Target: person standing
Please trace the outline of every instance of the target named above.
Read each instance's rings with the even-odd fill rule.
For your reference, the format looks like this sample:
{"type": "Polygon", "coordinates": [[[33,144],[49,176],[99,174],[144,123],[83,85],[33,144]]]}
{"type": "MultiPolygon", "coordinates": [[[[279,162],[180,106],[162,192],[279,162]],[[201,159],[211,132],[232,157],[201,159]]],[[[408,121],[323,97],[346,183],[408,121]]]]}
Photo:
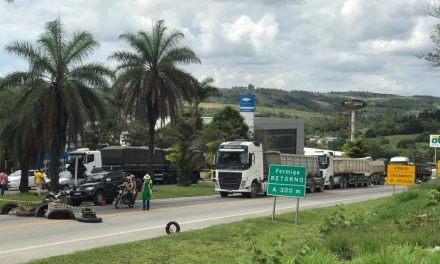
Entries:
{"type": "Polygon", "coordinates": [[[34,180],[37,190],[36,194],[34,194],[39,196],[41,194],[43,181],[43,170],[41,169],[34,173],[34,180]]]}
{"type": "Polygon", "coordinates": [[[152,192],[151,187],[151,178],[149,174],[147,173],[143,178],[144,180],[142,188],[142,194],[143,206],[143,210],[149,210],[151,195],[152,192]]]}
{"type": "Polygon", "coordinates": [[[1,195],[4,195],[5,191],[7,187],[8,181],[8,176],[5,171],[2,171],[0,174],[0,185],[1,195]]]}

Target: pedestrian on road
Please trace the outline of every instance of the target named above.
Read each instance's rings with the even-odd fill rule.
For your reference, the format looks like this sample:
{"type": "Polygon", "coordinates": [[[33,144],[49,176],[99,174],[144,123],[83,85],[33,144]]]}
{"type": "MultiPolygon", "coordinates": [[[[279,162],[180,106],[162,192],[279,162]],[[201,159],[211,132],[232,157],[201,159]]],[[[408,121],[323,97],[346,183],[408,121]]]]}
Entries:
{"type": "Polygon", "coordinates": [[[43,169],[40,169],[34,173],[34,180],[37,190],[36,194],[35,195],[39,196],[41,194],[43,181],[43,169]]]}
{"type": "Polygon", "coordinates": [[[144,180],[142,188],[142,194],[143,206],[143,210],[149,210],[151,195],[152,192],[151,187],[151,178],[149,174],[147,173],[143,178],[144,180]]]}
{"type": "Polygon", "coordinates": [[[8,176],[4,170],[3,169],[0,173],[0,185],[1,195],[4,195],[5,191],[7,187],[8,181],[8,176]]]}

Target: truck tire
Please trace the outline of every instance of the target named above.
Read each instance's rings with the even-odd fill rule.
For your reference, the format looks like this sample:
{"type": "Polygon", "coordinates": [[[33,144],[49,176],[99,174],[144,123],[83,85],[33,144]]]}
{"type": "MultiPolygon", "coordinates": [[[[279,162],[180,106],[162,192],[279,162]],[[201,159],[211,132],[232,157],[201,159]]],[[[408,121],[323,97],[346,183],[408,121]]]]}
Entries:
{"type": "Polygon", "coordinates": [[[309,189],[309,193],[314,193],[315,191],[315,185],[314,181],[311,181],[310,188],[309,189]]]}
{"type": "Polygon", "coordinates": [[[257,182],[253,182],[251,185],[250,198],[256,198],[258,196],[259,192],[259,187],[257,182]]]}
{"type": "Polygon", "coordinates": [[[220,192],[220,196],[223,197],[228,197],[228,194],[230,193],[224,192],[220,192]]]}
{"type": "Polygon", "coordinates": [[[329,181],[328,187],[326,187],[330,190],[334,189],[335,188],[333,179],[331,178],[329,181]]]}
{"type": "Polygon", "coordinates": [[[320,181],[320,185],[318,191],[319,192],[323,192],[325,187],[324,185],[324,181],[322,180],[320,181]]]}
{"type": "Polygon", "coordinates": [[[180,231],[180,225],[176,222],[174,221],[172,221],[168,223],[167,224],[165,228],[167,234],[172,234],[181,232],[180,231]]]}
{"type": "Polygon", "coordinates": [[[44,217],[46,212],[48,209],[48,203],[44,203],[46,204],[42,204],[36,208],[35,213],[35,217],[44,217]]]}
{"type": "Polygon", "coordinates": [[[0,214],[5,215],[10,213],[10,211],[12,211],[20,205],[17,203],[5,203],[1,209],[1,210],[0,214]]]}

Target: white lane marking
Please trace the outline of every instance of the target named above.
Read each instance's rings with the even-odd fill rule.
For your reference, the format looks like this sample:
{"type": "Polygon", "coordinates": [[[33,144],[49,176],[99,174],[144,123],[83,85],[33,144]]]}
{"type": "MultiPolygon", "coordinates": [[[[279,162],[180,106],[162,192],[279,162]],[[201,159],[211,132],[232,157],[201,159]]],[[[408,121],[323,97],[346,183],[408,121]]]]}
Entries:
{"type": "MultiPolygon", "coordinates": [[[[88,237],[84,238],[74,239],[56,242],[27,247],[12,249],[10,250],[0,251],[0,254],[4,254],[40,248],[49,247],[65,244],[78,242],[109,237],[144,231],[162,228],[165,226],[161,225],[162,226],[157,226],[124,231],[102,235],[88,237]]],[[[272,208],[267,210],[263,210],[246,213],[215,217],[184,222],[181,223],[181,225],[191,224],[196,223],[215,220],[221,219],[238,217],[243,216],[268,212],[272,212],[272,208]]],[[[357,199],[355,198],[349,198],[347,199],[342,199],[329,201],[319,202],[314,202],[307,204],[300,204],[300,207],[304,207],[314,205],[320,205],[325,204],[336,203],[346,201],[352,201],[357,199]]],[[[391,194],[380,194],[382,195],[369,196],[370,199],[388,196],[391,194]]],[[[289,209],[296,208],[296,204],[295,206],[290,206],[279,208],[276,210],[284,210],[289,209]]]]}

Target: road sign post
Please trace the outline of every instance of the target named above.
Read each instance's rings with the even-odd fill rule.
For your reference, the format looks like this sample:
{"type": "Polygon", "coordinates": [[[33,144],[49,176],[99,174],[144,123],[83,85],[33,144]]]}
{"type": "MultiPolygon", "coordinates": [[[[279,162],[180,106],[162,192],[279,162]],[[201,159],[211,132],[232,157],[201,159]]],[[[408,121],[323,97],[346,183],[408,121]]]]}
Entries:
{"type": "Polygon", "coordinates": [[[275,196],[272,217],[273,221],[275,217],[276,198],[277,196],[296,197],[297,201],[295,223],[297,224],[298,220],[299,202],[299,198],[305,198],[306,188],[307,167],[303,166],[277,165],[275,164],[270,164],[269,171],[268,182],[267,195],[271,196],[275,196]]]}
{"type": "Polygon", "coordinates": [[[403,186],[410,186],[414,185],[415,181],[415,166],[413,165],[393,165],[389,164],[387,167],[387,184],[389,185],[393,185],[393,193],[395,193],[395,187],[396,185],[403,186]]]}

